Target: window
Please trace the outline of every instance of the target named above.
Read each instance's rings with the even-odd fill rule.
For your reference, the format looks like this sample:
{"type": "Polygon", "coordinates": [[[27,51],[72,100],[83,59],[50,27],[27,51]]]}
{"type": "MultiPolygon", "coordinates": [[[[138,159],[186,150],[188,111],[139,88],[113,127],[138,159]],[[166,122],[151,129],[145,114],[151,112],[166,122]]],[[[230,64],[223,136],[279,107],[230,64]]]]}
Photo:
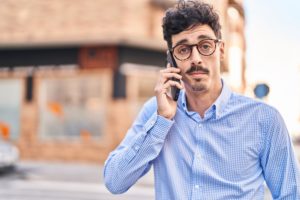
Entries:
{"type": "Polygon", "coordinates": [[[105,105],[111,96],[111,82],[112,76],[110,70],[95,71],[88,72],[70,73],[53,74],[54,76],[49,75],[39,78],[39,85],[38,100],[40,121],[39,126],[39,134],[42,139],[76,139],[84,137],[87,138],[99,138],[102,136],[105,129],[107,109],[105,105]]]}
{"type": "Polygon", "coordinates": [[[18,138],[20,129],[20,112],[22,88],[22,81],[19,79],[0,79],[0,133],[4,136],[14,140],[18,138]]]}

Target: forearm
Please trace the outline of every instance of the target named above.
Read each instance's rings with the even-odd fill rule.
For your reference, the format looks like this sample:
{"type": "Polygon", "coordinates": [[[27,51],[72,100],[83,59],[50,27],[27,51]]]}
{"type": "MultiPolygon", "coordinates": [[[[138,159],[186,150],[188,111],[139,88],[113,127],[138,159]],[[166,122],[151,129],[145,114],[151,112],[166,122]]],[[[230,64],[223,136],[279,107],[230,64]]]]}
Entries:
{"type": "Polygon", "coordinates": [[[126,191],[142,176],[150,169],[151,163],[159,154],[164,144],[165,138],[171,127],[173,123],[172,121],[166,119],[156,115],[153,115],[142,128],[133,127],[128,134],[125,139],[119,147],[113,152],[111,154],[105,164],[104,171],[104,177],[107,188],[113,193],[122,193],[126,191]],[[130,136],[134,135],[134,137],[130,136]]]}

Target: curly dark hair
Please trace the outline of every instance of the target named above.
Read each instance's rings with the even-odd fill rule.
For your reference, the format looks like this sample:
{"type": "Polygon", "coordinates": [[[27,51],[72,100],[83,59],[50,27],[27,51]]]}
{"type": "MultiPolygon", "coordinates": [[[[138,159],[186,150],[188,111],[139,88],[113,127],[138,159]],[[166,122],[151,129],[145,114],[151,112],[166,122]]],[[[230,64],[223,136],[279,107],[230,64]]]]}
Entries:
{"type": "Polygon", "coordinates": [[[172,43],[171,39],[172,35],[177,34],[194,26],[200,24],[204,25],[205,24],[210,26],[218,39],[221,39],[221,26],[219,22],[219,16],[211,5],[198,1],[188,1],[180,0],[177,5],[177,6],[173,8],[169,8],[166,12],[165,16],[163,19],[163,25],[162,23],[163,31],[163,35],[168,45],[168,48],[172,48],[172,43]]]}

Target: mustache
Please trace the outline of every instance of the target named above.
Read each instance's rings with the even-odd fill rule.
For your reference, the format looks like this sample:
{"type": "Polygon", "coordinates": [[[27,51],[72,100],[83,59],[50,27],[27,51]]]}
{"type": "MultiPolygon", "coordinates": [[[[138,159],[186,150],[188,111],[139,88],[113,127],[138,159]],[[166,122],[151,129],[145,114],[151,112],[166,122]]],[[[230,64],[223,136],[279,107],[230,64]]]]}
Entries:
{"type": "Polygon", "coordinates": [[[185,73],[189,74],[195,72],[199,71],[203,73],[209,74],[209,70],[208,69],[203,67],[204,66],[191,66],[185,73]]]}

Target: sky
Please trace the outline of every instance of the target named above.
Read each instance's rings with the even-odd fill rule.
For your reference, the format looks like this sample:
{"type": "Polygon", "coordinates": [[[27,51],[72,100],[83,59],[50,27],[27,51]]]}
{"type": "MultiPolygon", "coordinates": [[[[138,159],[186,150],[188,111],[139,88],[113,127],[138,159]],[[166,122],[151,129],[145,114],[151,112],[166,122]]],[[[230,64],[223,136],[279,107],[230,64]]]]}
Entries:
{"type": "Polygon", "coordinates": [[[246,17],[246,37],[247,43],[246,60],[247,64],[246,75],[248,84],[254,84],[258,82],[262,82],[267,83],[270,87],[270,93],[268,97],[268,103],[276,107],[283,115],[292,129],[300,129],[300,97],[300,0],[244,0],[244,5],[246,17]]]}
{"type": "Polygon", "coordinates": [[[255,0],[245,0],[246,24],[246,34],[248,51],[247,52],[248,63],[253,67],[263,66],[273,64],[278,65],[279,63],[285,65],[300,65],[300,15],[300,1],[298,0],[255,0]]]}

